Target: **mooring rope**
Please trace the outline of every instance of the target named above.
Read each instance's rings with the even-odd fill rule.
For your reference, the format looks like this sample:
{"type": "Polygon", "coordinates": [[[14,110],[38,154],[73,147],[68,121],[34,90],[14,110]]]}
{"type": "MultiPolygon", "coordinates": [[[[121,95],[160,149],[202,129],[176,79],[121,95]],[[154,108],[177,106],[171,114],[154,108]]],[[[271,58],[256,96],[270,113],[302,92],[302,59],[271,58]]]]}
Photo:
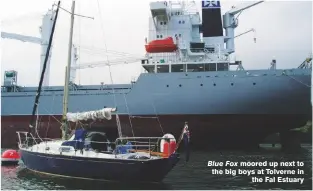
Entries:
{"type": "Polygon", "coordinates": [[[309,88],[311,88],[311,86],[307,84],[306,84],[299,80],[289,75],[284,72],[283,75],[287,76],[299,83],[309,88]]]}

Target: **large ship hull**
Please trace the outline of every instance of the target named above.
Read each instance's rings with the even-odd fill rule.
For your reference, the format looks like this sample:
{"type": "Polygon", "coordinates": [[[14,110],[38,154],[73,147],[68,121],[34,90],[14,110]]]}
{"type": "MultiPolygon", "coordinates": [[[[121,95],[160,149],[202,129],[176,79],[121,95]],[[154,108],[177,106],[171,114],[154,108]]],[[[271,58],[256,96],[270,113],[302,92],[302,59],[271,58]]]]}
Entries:
{"type": "MultiPolygon", "coordinates": [[[[255,114],[247,115],[238,115],[223,114],[219,115],[175,115],[159,116],[159,120],[162,127],[160,127],[159,122],[155,119],[148,119],[148,115],[146,119],[132,118],[132,129],[129,123],[129,116],[119,116],[122,126],[122,130],[125,134],[132,135],[132,130],[136,136],[159,136],[163,134],[162,132],[173,134],[177,139],[180,134],[185,121],[189,121],[189,126],[191,133],[191,145],[197,148],[231,148],[254,147],[264,139],[267,135],[289,129],[302,126],[307,122],[308,116],[304,115],[259,115],[255,114]]],[[[17,141],[16,131],[27,131],[30,116],[12,116],[2,118],[2,147],[17,147],[17,141]]],[[[60,120],[62,116],[38,116],[42,119],[39,125],[38,132],[41,137],[58,138],[61,136],[60,123],[55,121],[54,118],[60,120]]],[[[109,137],[112,141],[117,135],[117,129],[114,118],[111,122],[96,122],[92,126],[106,131],[109,137]]],[[[73,123],[71,126],[76,127],[73,123]]]]}
{"type": "MultiPolygon", "coordinates": [[[[177,138],[185,121],[188,121],[192,139],[191,144],[198,146],[240,146],[259,142],[268,134],[302,126],[311,119],[312,109],[310,101],[311,70],[299,69],[292,70],[262,70],[258,71],[210,72],[142,74],[134,84],[128,85],[95,86],[81,87],[71,91],[69,102],[69,112],[96,110],[105,107],[113,107],[117,106],[122,125],[122,132],[131,137],[133,133],[137,136],[159,136],[163,131],[173,133],[177,138]]],[[[1,101],[2,129],[2,147],[11,147],[16,145],[16,131],[28,129],[28,125],[36,92],[36,87],[31,91],[25,87],[24,91],[16,92],[3,92],[1,101]]],[[[61,87],[53,87],[42,92],[39,105],[40,135],[44,137],[48,135],[53,138],[60,137],[60,123],[56,121],[61,118],[63,92],[61,87]]],[[[101,126],[107,130],[111,129],[113,134],[117,135],[115,121],[113,120],[92,124],[101,126]]]]}

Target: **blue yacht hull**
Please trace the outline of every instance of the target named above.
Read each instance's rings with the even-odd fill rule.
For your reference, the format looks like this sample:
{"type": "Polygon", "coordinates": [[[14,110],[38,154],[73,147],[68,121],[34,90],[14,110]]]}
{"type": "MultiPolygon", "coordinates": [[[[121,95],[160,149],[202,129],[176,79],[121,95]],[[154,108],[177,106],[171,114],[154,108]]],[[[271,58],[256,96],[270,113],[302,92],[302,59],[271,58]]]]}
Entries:
{"type": "Polygon", "coordinates": [[[91,158],[59,155],[55,155],[33,152],[20,149],[21,159],[26,167],[31,170],[36,172],[65,177],[74,178],[98,180],[111,181],[134,182],[161,182],[167,174],[179,161],[179,154],[172,154],[169,158],[165,158],[154,160],[129,160],[109,159],[91,158]]]}

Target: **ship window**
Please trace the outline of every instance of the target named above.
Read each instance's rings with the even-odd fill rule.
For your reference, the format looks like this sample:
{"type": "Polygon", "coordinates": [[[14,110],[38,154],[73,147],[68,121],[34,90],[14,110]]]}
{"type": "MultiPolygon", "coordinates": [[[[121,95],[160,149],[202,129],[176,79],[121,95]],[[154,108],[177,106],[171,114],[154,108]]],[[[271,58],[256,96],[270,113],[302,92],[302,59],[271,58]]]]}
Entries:
{"type": "Polygon", "coordinates": [[[181,37],[181,34],[179,34],[179,37],[181,37]]]}
{"type": "Polygon", "coordinates": [[[206,48],[208,52],[214,52],[215,50],[215,48],[213,47],[209,47],[207,48],[206,48]]]}
{"type": "Polygon", "coordinates": [[[179,21],[179,24],[181,24],[181,21],[179,21]]]}
{"type": "Polygon", "coordinates": [[[182,24],[186,23],[184,22],[186,21],[182,21],[182,24]]]}
{"type": "Polygon", "coordinates": [[[166,25],[166,22],[164,22],[164,25],[166,25]]]}
{"type": "Polygon", "coordinates": [[[175,34],[175,37],[177,37],[177,34],[175,34]]]}
{"type": "Polygon", "coordinates": [[[163,38],[163,35],[160,35],[160,38],[163,38]]]}
{"type": "Polygon", "coordinates": [[[160,22],[160,25],[163,25],[163,22],[160,22]]]}

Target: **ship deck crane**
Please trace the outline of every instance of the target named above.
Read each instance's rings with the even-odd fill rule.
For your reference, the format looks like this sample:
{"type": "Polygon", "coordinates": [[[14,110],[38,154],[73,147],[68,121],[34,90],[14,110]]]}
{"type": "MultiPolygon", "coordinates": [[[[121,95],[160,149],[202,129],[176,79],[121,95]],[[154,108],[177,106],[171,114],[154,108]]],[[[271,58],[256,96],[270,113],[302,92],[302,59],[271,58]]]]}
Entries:
{"type": "Polygon", "coordinates": [[[71,70],[74,71],[78,69],[95,68],[93,67],[109,66],[113,65],[128,64],[138,62],[142,60],[142,58],[132,58],[130,59],[116,59],[109,61],[102,61],[90,62],[84,63],[74,66],[71,67],[71,70]]]}
{"type": "MultiPolygon", "coordinates": [[[[5,38],[9,39],[18,40],[24,42],[28,42],[41,45],[41,59],[40,70],[41,72],[43,68],[43,64],[46,53],[49,37],[51,30],[50,30],[52,26],[53,22],[52,15],[53,13],[50,9],[44,16],[44,17],[42,21],[42,26],[40,27],[41,37],[42,38],[30,36],[13,33],[3,32],[1,32],[1,38],[5,38]]],[[[52,53],[50,50],[50,54],[47,63],[47,68],[45,74],[46,77],[44,79],[43,86],[49,86],[50,66],[50,60],[52,53]]],[[[77,49],[75,45],[73,45],[72,54],[72,66],[76,66],[76,62],[78,58],[77,55],[77,49]]],[[[74,69],[71,72],[70,79],[73,83],[75,81],[75,77],[76,73],[74,69]]]]}
{"type": "Polygon", "coordinates": [[[256,1],[258,2],[253,2],[248,4],[244,6],[238,7],[233,7],[230,11],[226,12],[223,16],[223,27],[225,28],[226,32],[226,38],[225,36],[226,46],[227,52],[230,54],[234,52],[235,51],[234,44],[234,30],[238,25],[238,17],[242,12],[244,10],[254,6],[260,3],[265,2],[263,1],[256,1]],[[239,14],[235,19],[235,15],[238,14],[239,12],[239,14]]]}
{"type": "Polygon", "coordinates": [[[25,42],[29,42],[37,44],[41,44],[42,42],[41,38],[29,36],[23,35],[12,33],[5,32],[1,32],[1,38],[6,38],[10,39],[19,40],[25,42]]]}
{"type": "MultiPolygon", "coordinates": [[[[53,24],[53,14],[55,14],[55,11],[51,10],[47,10],[49,11],[43,16],[42,22],[42,26],[40,28],[41,38],[12,33],[5,32],[1,32],[1,37],[10,39],[19,40],[24,42],[28,42],[38,44],[42,45],[41,46],[41,56],[40,71],[42,71],[43,67],[43,65],[46,53],[50,35],[52,26],[53,24]]],[[[44,86],[48,86],[49,84],[50,65],[51,51],[50,52],[49,57],[47,63],[47,69],[45,73],[45,76],[43,84],[44,86]]]]}
{"type": "Polygon", "coordinates": [[[298,68],[305,69],[312,68],[312,58],[313,58],[311,54],[310,56],[306,58],[303,62],[304,63],[301,63],[298,67],[298,68]]]}

